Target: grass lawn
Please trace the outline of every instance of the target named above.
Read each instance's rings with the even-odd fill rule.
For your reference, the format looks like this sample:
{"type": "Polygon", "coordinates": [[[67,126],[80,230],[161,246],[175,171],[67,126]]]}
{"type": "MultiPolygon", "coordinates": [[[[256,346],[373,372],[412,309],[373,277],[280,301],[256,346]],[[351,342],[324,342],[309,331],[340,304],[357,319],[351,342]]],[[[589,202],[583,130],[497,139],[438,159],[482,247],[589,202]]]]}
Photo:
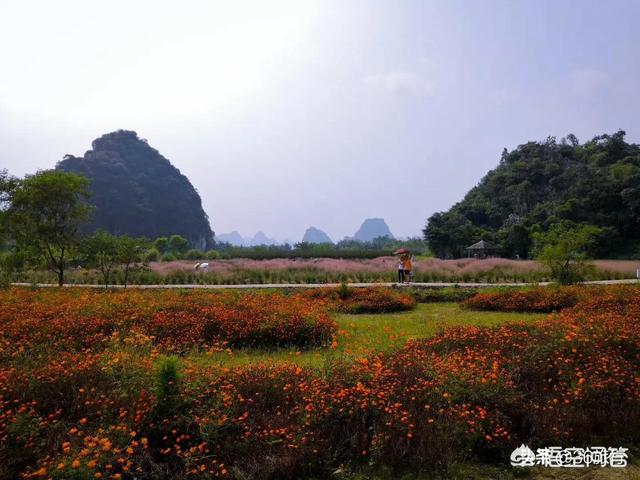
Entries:
{"type": "Polygon", "coordinates": [[[336,348],[323,348],[300,352],[293,349],[283,349],[275,351],[256,350],[250,349],[199,355],[190,359],[227,367],[259,362],[276,362],[289,361],[302,365],[320,368],[336,361],[349,361],[376,352],[387,351],[401,346],[408,340],[432,335],[440,329],[452,326],[465,325],[490,326],[512,321],[544,318],[547,314],[506,313],[500,312],[480,312],[464,310],[456,303],[418,304],[414,310],[398,313],[353,315],[341,314],[336,316],[339,328],[336,348]]]}

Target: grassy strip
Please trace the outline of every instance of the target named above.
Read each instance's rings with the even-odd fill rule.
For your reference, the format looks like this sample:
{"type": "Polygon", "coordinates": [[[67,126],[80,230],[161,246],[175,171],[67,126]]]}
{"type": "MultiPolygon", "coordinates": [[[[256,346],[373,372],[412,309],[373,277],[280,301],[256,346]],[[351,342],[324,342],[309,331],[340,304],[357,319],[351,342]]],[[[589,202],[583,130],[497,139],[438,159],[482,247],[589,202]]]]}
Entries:
{"type": "Polygon", "coordinates": [[[231,367],[259,363],[275,364],[289,362],[302,366],[324,369],[328,368],[334,363],[350,362],[373,353],[387,352],[402,347],[407,340],[428,337],[445,328],[464,325],[483,326],[493,326],[520,320],[531,321],[544,318],[546,315],[497,312],[474,312],[460,308],[456,303],[418,304],[414,310],[404,312],[380,314],[338,314],[336,318],[338,325],[338,335],[332,349],[321,348],[303,351],[290,348],[276,350],[250,349],[241,349],[203,354],[198,353],[191,356],[189,360],[204,364],[231,367]]]}

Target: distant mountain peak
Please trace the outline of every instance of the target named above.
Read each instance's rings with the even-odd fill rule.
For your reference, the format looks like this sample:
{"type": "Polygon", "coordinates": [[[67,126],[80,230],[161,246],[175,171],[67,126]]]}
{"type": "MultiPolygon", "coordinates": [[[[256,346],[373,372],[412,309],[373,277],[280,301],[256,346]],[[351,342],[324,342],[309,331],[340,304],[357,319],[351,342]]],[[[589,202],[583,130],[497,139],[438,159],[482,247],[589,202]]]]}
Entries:
{"type": "Polygon", "coordinates": [[[245,238],[241,236],[241,234],[235,230],[230,233],[224,233],[216,235],[215,238],[216,242],[223,243],[228,243],[234,246],[242,246],[247,243],[245,238]]]}
{"type": "Polygon", "coordinates": [[[305,232],[303,237],[302,242],[318,244],[325,243],[333,243],[331,239],[324,231],[313,226],[310,226],[305,232]]]}
{"type": "Polygon", "coordinates": [[[223,233],[215,236],[216,241],[220,243],[228,243],[234,246],[243,246],[245,247],[267,245],[274,245],[278,243],[275,239],[268,237],[263,231],[259,231],[252,237],[243,237],[238,231],[234,230],[230,233],[223,233]]]}
{"type": "Polygon", "coordinates": [[[363,222],[358,231],[354,235],[352,239],[363,242],[369,242],[379,237],[385,237],[394,238],[388,226],[383,218],[368,218],[363,222]]]}
{"type": "Polygon", "coordinates": [[[250,241],[250,245],[254,246],[267,245],[275,245],[277,242],[273,239],[267,236],[264,232],[260,231],[258,231],[253,237],[250,241]]]}

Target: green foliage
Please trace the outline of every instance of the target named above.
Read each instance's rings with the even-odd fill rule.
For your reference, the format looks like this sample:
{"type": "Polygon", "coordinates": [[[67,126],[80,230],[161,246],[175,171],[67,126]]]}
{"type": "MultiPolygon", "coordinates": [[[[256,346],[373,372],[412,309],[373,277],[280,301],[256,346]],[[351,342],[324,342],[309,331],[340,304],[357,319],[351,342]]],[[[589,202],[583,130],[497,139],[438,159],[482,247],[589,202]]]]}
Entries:
{"type": "Polygon", "coordinates": [[[82,226],[89,218],[91,208],[86,202],[89,197],[89,180],[79,175],[58,171],[42,171],[18,181],[7,200],[10,205],[5,213],[11,237],[16,243],[18,249],[29,254],[31,264],[39,264],[41,259],[57,275],[59,285],[63,285],[65,272],[68,262],[72,257],[79,241],[79,232],[82,226]]]}
{"type": "Polygon", "coordinates": [[[184,255],[183,258],[191,260],[205,259],[206,258],[206,254],[202,250],[194,249],[190,249],[192,250],[188,250],[184,255]]]}
{"type": "Polygon", "coordinates": [[[158,398],[176,397],[179,393],[179,376],[178,372],[179,360],[177,356],[163,356],[158,360],[157,377],[157,392],[158,398]]]}
{"type": "Polygon", "coordinates": [[[146,251],[143,255],[143,259],[145,262],[149,262],[156,261],[160,258],[160,253],[158,249],[154,247],[146,251]]]}
{"type": "Polygon", "coordinates": [[[92,148],[82,157],[67,156],[57,165],[57,169],[82,174],[91,180],[92,202],[96,209],[95,214],[86,228],[87,232],[103,229],[113,234],[125,233],[131,236],[144,236],[148,238],[155,238],[176,233],[185,237],[194,248],[210,248],[213,244],[213,237],[208,218],[202,207],[200,196],[188,179],[164,157],[133,131],[120,130],[102,136],[92,142],[92,148]]]}
{"type": "Polygon", "coordinates": [[[157,406],[157,413],[162,417],[176,411],[179,406],[180,381],[179,368],[179,360],[177,356],[163,356],[158,360],[156,378],[156,393],[158,401],[157,406]]]}
{"type": "Polygon", "coordinates": [[[217,249],[223,258],[242,258],[261,259],[284,258],[358,258],[374,258],[389,255],[397,248],[407,248],[416,254],[420,255],[429,253],[427,244],[423,239],[413,238],[406,240],[398,240],[387,237],[380,237],[368,242],[364,242],[353,240],[343,240],[336,244],[326,243],[319,244],[304,242],[299,243],[292,246],[287,244],[266,246],[238,247],[223,243],[217,244],[217,249]]]}
{"type": "Polygon", "coordinates": [[[123,279],[123,283],[126,289],[128,282],[130,269],[132,264],[138,261],[143,261],[145,249],[148,247],[148,240],[145,238],[133,238],[125,235],[118,238],[117,247],[117,252],[118,260],[123,266],[124,274],[123,279]]]}
{"type": "Polygon", "coordinates": [[[127,286],[131,267],[135,262],[142,261],[145,250],[148,244],[147,240],[143,238],[134,238],[127,236],[116,237],[102,230],[98,230],[92,235],[83,239],[80,245],[80,251],[83,254],[88,266],[98,268],[102,274],[105,287],[110,284],[111,276],[114,267],[118,264],[122,265],[123,274],[122,283],[127,286]]]}
{"type": "Polygon", "coordinates": [[[12,274],[21,270],[27,262],[25,252],[14,249],[11,250],[0,251],[0,287],[7,287],[10,283],[12,274]]]}
{"type": "Polygon", "coordinates": [[[5,265],[5,261],[6,253],[0,251],[0,288],[5,288],[9,286],[11,281],[10,275],[8,270],[5,265]]]}
{"type": "Polygon", "coordinates": [[[205,257],[205,258],[209,260],[213,260],[220,259],[221,257],[221,253],[215,250],[210,250],[206,252],[205,257]]]}
{"type": "Polygon", "coordinates": [[[173,253],[169,252],[164,254],[160,257],[160,261],[164,262],[168,262],[177,260],[177,258],[173,253]]]}
{"type": "Polygon", "coordinates": [[[339,292],[339,297],[344,300],[350,297],[351,296],[351,292],[346,282],[342,282],[340,283],[339,292]]]}
{"type": "Polygon", "coordinates": [[[153,241],[152,246],[160,253],[164,253],[168,251],[169,251],[169,241],[167,237],[158,237],[153,241]]]}
{"type": "Polygon", "coordinates": [[[6,249],[6,244],[9,239],[8,238],[9,229],[7,209],[9,208],[12,196],[18,184],[18,180],[8,174],[7,170],[0,170],[0,250],[6,249]]]}
{"type": "Polygon", "coordinates": [[[593,263],[589,262],[589,255],[593,250],[596,240],[601,231],[598,227],[590,225],[580,225],[574,226],[567,222],[561,222],[551,226],[547,232],[541,232],[534,234],[536,259],[548,269],[552,278],[561,284],[569,284],[584,280],[594,269],[593,263]]]}
{"type": "Polygon", "coordinates": [[[118,239],[112,235],[102,230],[98,230],[92,235],[81,240],[80,247],[80,252],[85,256],[89,266],[98,268],[102,274],[105,287],[108,287],[112,269],[118,260],[118,239]]]}
{"type": "Polygon", "coordinates": [[[603,230],[594,252],[601,257],[622,257],[635,253],[640,243],[640,145],[625,142],[625,132],[621,131],[611,135],[601,135],[581,145],[572,134],[558,142],[552,136],[543,142],[529,142],[510,152],[505,151],[497,168],[489,172],[463,199],[448,211],[436,213],[430,217],[423,232],[433,252],[442,259],[465,256],[464,248],[483,238],[499,245],[501,254],[508,257],[530,258],[533,253],[533,239],[536,231],[546,231],[552,224],[562,221],[595,225],[603,230]]]}
{"type": "Polygon", "coordinates": [[[175,234],[171,235],[168,242],[170,251],[175,254],[178,255],[185,253],[188,249],[189,243],[185,238],[179,235],[175,234]]]}
{"type": "Polygon", "coordinates": [[[181,258],[187,252],[189,244],[185,238],[176,234],[174,234],[169,237],[157,237],[152,243],[153,248],[157,250],[161,254],[173,254],[177,258],[181,258]]]}

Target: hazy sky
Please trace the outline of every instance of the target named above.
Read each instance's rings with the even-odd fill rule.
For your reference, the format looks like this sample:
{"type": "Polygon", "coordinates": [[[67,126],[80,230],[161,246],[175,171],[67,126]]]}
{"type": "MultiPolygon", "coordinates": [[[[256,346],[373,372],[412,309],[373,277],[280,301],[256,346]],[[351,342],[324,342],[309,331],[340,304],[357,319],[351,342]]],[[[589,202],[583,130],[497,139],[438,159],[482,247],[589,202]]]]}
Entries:
{"type": "Polygon", "coordinates": [[[98,135],[121,128],[136,130],[187,176],[199,191],[215,232],[238,230],[246,236],[261,230],[279,239],[299,240],[309,224],[324,229],[334,240],[353,234],[365,217],[384,217],[396,236],[418,235],[428,215],[453,205],[498,162],[503,146],[511,149],[524,142],[575,133],[581,141],[624,128],[630,141],[640,142],[640,1],[399,1],[169,1],[1,1],[0,10],[0,166],[19,176],[52,166],[67,153],[82,155],[98,135]]]}

